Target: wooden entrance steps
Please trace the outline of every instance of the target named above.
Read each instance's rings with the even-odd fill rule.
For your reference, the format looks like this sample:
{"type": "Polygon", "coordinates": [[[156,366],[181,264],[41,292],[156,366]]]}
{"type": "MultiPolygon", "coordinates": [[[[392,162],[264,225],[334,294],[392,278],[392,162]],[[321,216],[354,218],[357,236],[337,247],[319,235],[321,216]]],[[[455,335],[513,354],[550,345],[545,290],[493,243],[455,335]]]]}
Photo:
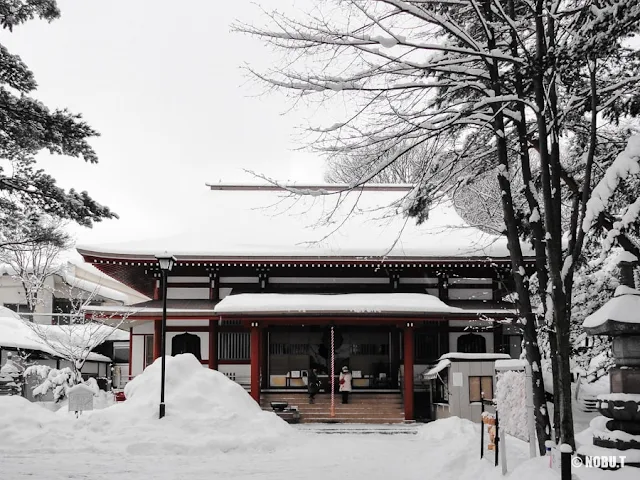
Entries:
{"type": "Polygon", "coordinates": [[[355,392],[350,395],[349,404],[341,405],[341,395],[335,395],[335,417],[330,417],[330,395],[323,393],[316,395],[314,404],[309,404],[308,394],[300,392],[284,392],[280,393],[262,393],[261,405],[264,410],[272,411],[270,402],[277,401],[288,402],[289,406],[297,406],[301,416],[300,423],[356,423],[379,424],[397,424],[404,423],[404,407],[401,395],[397,392],[381,393],[355,392]]]}

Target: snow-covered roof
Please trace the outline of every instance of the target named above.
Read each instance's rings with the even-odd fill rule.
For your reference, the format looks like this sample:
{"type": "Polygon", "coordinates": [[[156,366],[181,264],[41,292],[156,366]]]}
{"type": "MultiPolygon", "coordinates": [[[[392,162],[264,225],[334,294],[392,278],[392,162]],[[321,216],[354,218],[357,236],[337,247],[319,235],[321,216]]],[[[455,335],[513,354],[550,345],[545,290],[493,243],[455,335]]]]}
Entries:
{"type": "Polygon", "coordinates": [[[438,360],[442,360],[446,359],[454,361],[477,360],[484,360],[489,361],[494,360],[511,359],[510,355],[506,354],[496,353],[471,353],[452,352],[442,355],[438,360]]]}
{"type": "Polygon", "coordinates": [[[451,361],[448,359],[444,359],[439,361],[437,365],[426,372],[422,375],[424,380],[428,380],[436,378],[440,372],[447,368],[451,365],[451,361]]]}
{"type": "Polygon", "coordinates": [[[507,359],[503,360],[495,360],[495,370],[524,370],[528,364],[526,360],[522,359],[507,359]]]}
{"type": "MultiPolygon", "coordinates": [[[[90,324],[67,326],[69,325],[36,325],[32,328],[18,316],[1,315],[0,320],[0,347],[6,347],[40,351],[55,356],[60,356],[53,347],[57,344],[62,344],[83,347],[89,344],[93,348],[107,340],[115,340],[128,339],[128,333],[104,325],[90,324]],[[40,334],[46,335],[49,345],[41,339],[40,334]],[[38,328],[38,334],[34,329],[38,328]]],[[[111,358],[91,351],[87,357],[87,360],[103,362],[110,362],[111,358]]]]}
{"type": "Polygon", "coordinates": [[[357,313],[454,313],[463,311],[458,308],[449,306],[436,297],[428,294],[406,293],[361,294],[269,294],[259,293],[257,294],[241,294],[227,296],[216,305],[214,309],[216,314],[235,313],[271,314],[276,313],[340,313],[344,314],[357,313]]]}
{"type": "Polygon", "coordinates": [[[631,263],[639,261],[638,260],[637,256],[625,250],[623,250],[618,254],[617,259],[618,262],[627,262],[631,263]]]}
{"type": "MultiPolygon", "coordinates": [[[[157,215],[158,232],[149,232],[149,238],[143,240],[138,237],[127,238],[127,231],[123,230],[122,243],[107,245],[82,245],[77,250],[84,255],[115,257],[126,255],[139,258],[151,258],[159,252],[167,252],[178,257],[287,257],[397,257],[466,258],[479,257],[507,258],[509,254],[505,237],[491,235],[469,225],[457,214],[451,202],[445,200],[431,209],[428,220],[419,226],[411,219],[403,216],[403,203],[410,192],[410,187],[367,190],[340,194],[300,196],[275,189],[217,189],[194,193],[184,207],[173,212],[149,211],[150,215],[157,215]]],[[[534,255],[528,246],[523,244],[525,255],[534,255]]],[[[311,193],[318,190],[308,189],[311,193]]]]}
{"type": "MultiPolygon", "coordinates": [[[[69,258],[66,262],[52,267],[55,276],[59,278],[72,288],[85,292],[89,295],[127,304],[133,304],[149,299],[147,297],[128,286],[105,274],[92,265],[83,261],[82,258],[69,258]]],[[[0,275],[16,276],[16,270],[11,265],[5,264],[0,264],[0,275]]],[[[67,289],[62,289],[62,294],[67,289]]],[[[77,252],[74,256],[78,257],[77,252]]]]}
{"type": "Polygon", "coordinates": [[[611,322],[615,324],[627,324],[626,326],[618,325],[616,329],[625,329],[634,328],[640,331],[640,291],[624,286],[618,286],[613,297],[594,313],[586,317],[583,323],[583,328],[588,329],[588,333],[595,334],[605,333],[608,329],[608,323],[611,322]]]}
{"type": "Polygon", "coordinates": [[[61,270],[61,276],[66,283],[71,286],[110,300],[116,301],[128,305],[140,302],[149,298],[134,290],[130,287],[120,282],[105,274],[92,265],[81,260],[69,260],[67,268],[61,270]]]}
{"type": "MultiPolygon", "coordinates": [[[[128,306],[86,306],[82,307],[82,312],[98,314],[98,316],[109,316],[113,314],[132,316],[156,315],[163,313],[163,305],[162,300],[152,300],[128,306]]],[[[206,314],[213,315],[216,301],[192,299],[168,299],[166,313],[172,315],[197,315],[206,314]]]]}

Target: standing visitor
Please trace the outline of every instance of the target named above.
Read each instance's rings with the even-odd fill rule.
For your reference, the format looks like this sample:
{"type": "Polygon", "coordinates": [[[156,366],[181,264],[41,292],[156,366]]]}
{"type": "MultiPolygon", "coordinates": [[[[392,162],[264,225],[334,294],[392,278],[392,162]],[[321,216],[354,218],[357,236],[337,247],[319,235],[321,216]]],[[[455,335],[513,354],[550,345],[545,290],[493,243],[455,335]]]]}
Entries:
{"type": "Polygon", "coordinates": [[[342,404],[348,404],[349,398],[349,394],[352,389],[352,376],[347,366],[343,366],[342,370],[339,377],[339,390],[342,394],[342,404]]]}
{"type": "Polygon", "coordinates": [[[320,386],[319,380],[317,375],[317,371],[314,367],[309,373],[308,378],[308,383],[309,403],[313,405],[315,395],[319,392],[320,386]]]}

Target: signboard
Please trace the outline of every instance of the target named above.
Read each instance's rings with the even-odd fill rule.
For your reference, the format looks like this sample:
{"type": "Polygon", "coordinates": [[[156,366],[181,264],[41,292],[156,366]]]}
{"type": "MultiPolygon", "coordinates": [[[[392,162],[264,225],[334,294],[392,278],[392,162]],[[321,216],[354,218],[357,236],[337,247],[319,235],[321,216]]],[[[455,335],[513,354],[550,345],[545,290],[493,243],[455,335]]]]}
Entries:
{"type": "Polygon", "coordinates": [[[93,401],[94,395],[92,389],[85,385],[79,384],[69,389],[67,393],[69,403],[68,404],[68,410],[74,412],[88,411],[93,410],[93,401]]]}
{"type": "Polygon", "coordinates": [[[463,376],[462,372],[453,372],[452,375],[452,386],[457,387],[462,387],[463,385],[463,376]]]}
{"type": "Polygon", "coordinates": [[[501,434],[499,436],[499,446],[502,456],[502,471],[503,475],[507,473],[506,453],[506,443],[507,433],[529,442],[530,459],[536,457],[534,412],[533,399],[533,389],[530,365],[525,360],[511,360],[499,360],[495,362],[496,382],[495,398],[497,411],[499,413],[501,434]]]}

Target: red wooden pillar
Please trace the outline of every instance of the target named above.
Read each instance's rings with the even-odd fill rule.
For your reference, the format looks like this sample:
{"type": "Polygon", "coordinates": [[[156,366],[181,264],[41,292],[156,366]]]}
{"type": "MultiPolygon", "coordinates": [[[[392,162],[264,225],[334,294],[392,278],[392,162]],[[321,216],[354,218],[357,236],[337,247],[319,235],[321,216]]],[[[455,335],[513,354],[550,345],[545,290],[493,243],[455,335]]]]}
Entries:
{"type": "Polygon", "coordinates": [[[409,321],[404,329],[403,340],[404,366],[404,390],[403,394],[404,398],[404,402],[405,420],[414,420],[414,338],[413,323],[409,321]]]}
{"type": "Polygon", "coordinates": [[[269,380],[268,363],[269,349],[268,340],[269,342],[268,328],[264,328],[261,332],[261,350],[260,354],[261,360],[261,388],[266,390],[269,386],[269,380]]]}
{"type": "Polygon", "coordinates": [[[209,320],[209,335],[208,342],[209,346],[208,351],[208,368],[218,370],[218,320],[209,320]]]}
{"type": "MultiPolygon", "coordinates": [[[[133,339],[133,328],[131,325],[129,332],[129,354],[128,375],[129,376],[128,380],[131,380],[132,375],[133,359],[133,348],[134,344],[133,339]]],[[[143,344],[143,359],[144,357],[144,342],[143,344]]]]}
{"type": "Polygon", "coordinates": [[[154,341],[153,346],[153,356],[154,360],[160,357],[161,355],[162,330],[161,320],[154,320],[154,332],[153,337],[154,341]]]}
{"type": "Polygon", "coordinates": [[[250,347],[250,368],[251,366],[250,392],[252,397],[256,402],[260,403],[260,346],[260,330],[257,322],[251,322],[250,347]]]}

